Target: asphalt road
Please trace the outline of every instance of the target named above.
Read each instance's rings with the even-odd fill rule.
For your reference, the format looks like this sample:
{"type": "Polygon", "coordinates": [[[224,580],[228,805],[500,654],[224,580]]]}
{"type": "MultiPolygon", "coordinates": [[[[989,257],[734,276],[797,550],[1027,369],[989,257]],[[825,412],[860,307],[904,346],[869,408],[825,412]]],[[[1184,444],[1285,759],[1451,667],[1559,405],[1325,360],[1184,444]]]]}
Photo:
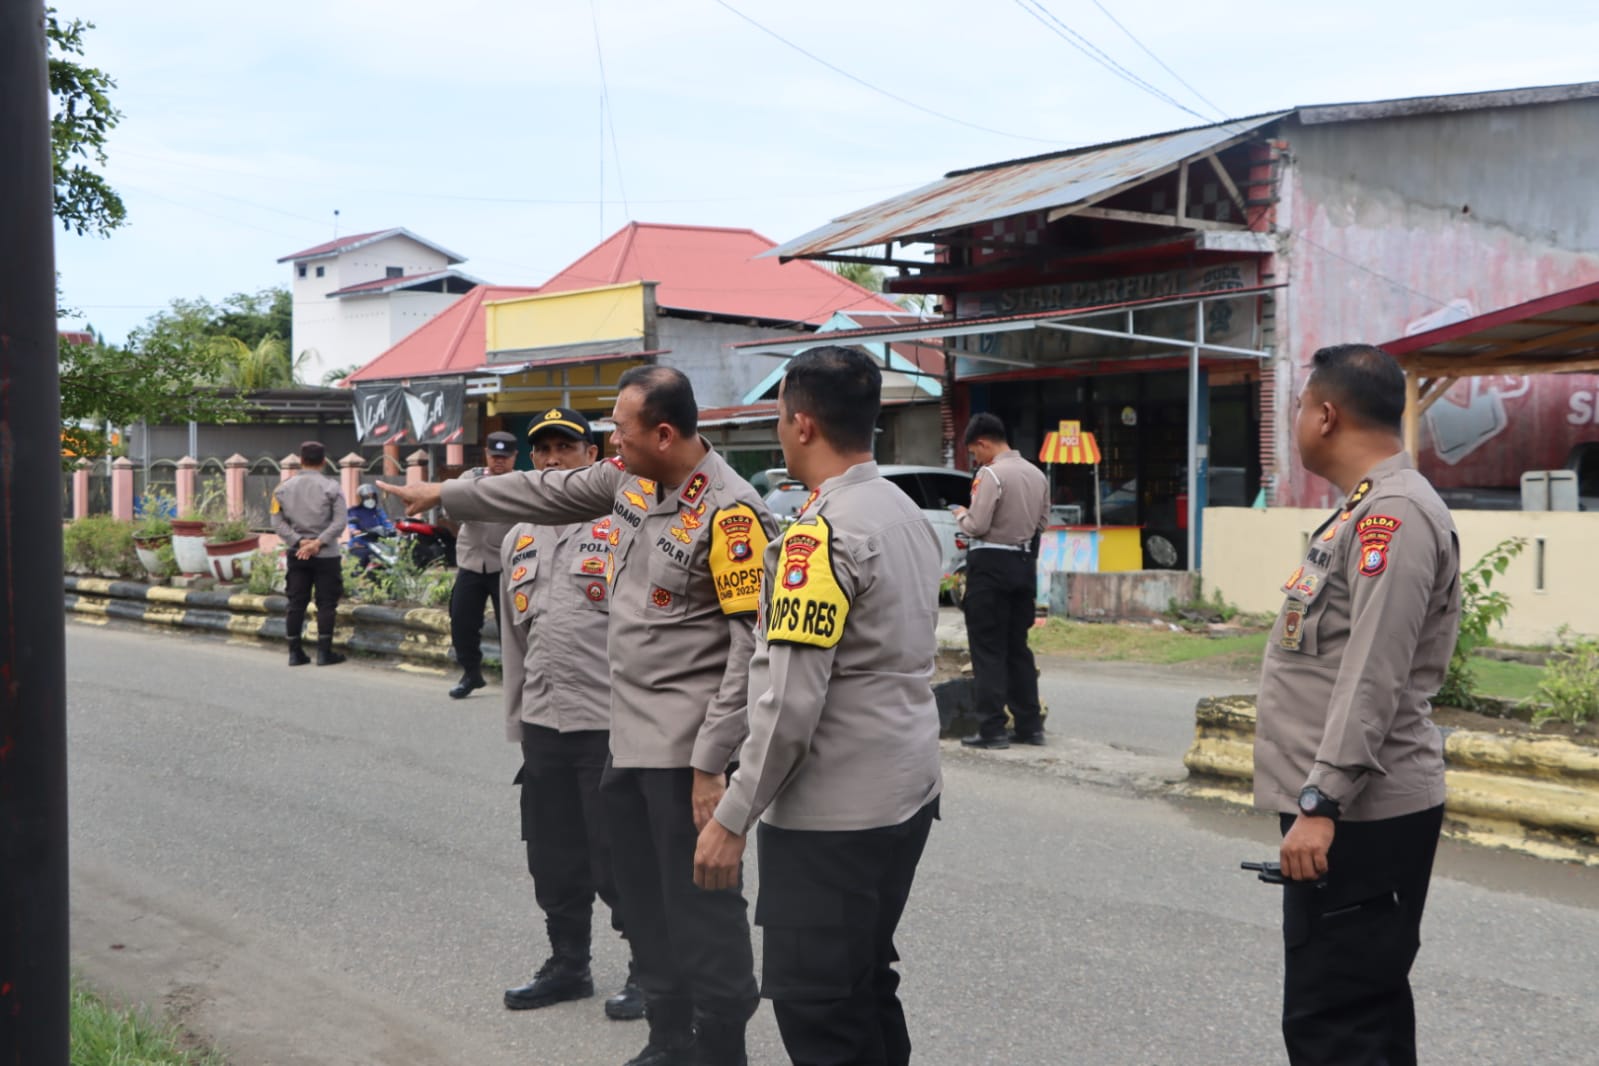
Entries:
{"type": "MultiPolygon", "coordinates": [[[[444,697],[449,681],[373,666],[287,669],[278,653],[238,644],[71,623],[69,650],[74,958],[80,972],[116,996],[167,1010],[220,1045],[235,1066],[620,1064],[644,1043],[642,1023],[605,1022],[598,999],[524,1014],[504,1011],[499,991],[526,978],[545,948],[518,837],[514,790],[517,750],[503,738],[497,687],[458,704],[444,697]]],[[[901,932],[905,996],[918,1063],[940,1066],[983,1064],[1254,1064],[1283,1062],[1275,1024],[1280,963],[1276,892],[1236,870],[1238,860],[1272,856],[1273,822],[1243,811],[1167,799],[1151,784],[1182,742],[1199,681],[1189,675],[1097,670],[1049,680],[1053,708],[1051,748],[1015,753],[946,752],[946,797],[901,932]],[[1153,774],[1105,773],[1121,753],[1153,774]]],[[[1415,977],[1425,1062],[1599,1064],[1599,872],[1444,844],[1415,977]]],[[[626,973],[622,946],[607,935],[596,943],[595,974],[603,995],[626,973]]],[[[751,1025],[751,1062],[785,1063],[768,1008],[751,1025]]]]}

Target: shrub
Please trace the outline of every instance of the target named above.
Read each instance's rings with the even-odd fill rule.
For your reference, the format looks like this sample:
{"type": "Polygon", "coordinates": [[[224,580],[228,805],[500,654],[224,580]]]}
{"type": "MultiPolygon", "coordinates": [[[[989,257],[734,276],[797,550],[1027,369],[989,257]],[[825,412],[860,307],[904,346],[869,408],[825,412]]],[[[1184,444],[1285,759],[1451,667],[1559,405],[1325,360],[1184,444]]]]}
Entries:
{"type": "Polygon", "coordinates": [[[107,515],[80,518],[70,524],[63,533],[63,553],[69,569],[95,574],[109,573],[121,577],[132,577],[144,572],[133,543],[133,524],[107,515]]]}
{"type": "Polygon", "coordinates": [[[281,594],[285,591],[286,577],[283,568],[284,553],[280,549],[276,551],[258,550],[252,555],[246,586],[248,592],[261,596],[281,594]]]}
{"type": "Polygon", "coordinates": [[[253,534],[250,522],[243,516],[227,518],[212,522],[207,527],[205,538],[209,544],[227,544],[246,539],[253,534]]]}
{"type": "Polygon", "coordinates": [[[1477,681],[1471,662],[1476,651],[1489,643],[1491,630],[1502,623],[1511,606],[1510,598],[1499,590],[1490,589],[1494,578],[1504,574],[1510,563],[1526,546],[1526,539],[1517,537],[1500,542],[1473,565],[1461,569],[1461,610],[1459,636],[1436,703],[1470,710],[1478,707],[1477,681]]]}
{"type": "Polygon", "coordinates": [[[1547,721],[1560,721],[1576,725],[1591,721],[1599,721],[1599,637],[1571,637],[1562,629],[1562,647],[1550,660],[1542,680],[1532,698],[1535,709],[1533,724],[1540,724],[1547,721]]]}

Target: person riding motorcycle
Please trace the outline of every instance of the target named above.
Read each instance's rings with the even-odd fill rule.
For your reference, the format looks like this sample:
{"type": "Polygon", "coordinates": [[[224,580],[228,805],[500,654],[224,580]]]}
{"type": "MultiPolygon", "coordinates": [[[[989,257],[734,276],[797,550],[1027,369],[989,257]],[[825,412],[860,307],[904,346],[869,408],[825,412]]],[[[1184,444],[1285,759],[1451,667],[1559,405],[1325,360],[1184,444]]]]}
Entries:
{"type": "Polygon", "coordinates": [[[378,538],[396,535],[395,526],[378,502],[378,493],[374,486],[362,483],[357,490],[357,503],[347,509],[347,523],[351,533],[349,544],[350,550],[361,562],[363,569],[370,568],[374,561],[372,542],[378,538]]]}

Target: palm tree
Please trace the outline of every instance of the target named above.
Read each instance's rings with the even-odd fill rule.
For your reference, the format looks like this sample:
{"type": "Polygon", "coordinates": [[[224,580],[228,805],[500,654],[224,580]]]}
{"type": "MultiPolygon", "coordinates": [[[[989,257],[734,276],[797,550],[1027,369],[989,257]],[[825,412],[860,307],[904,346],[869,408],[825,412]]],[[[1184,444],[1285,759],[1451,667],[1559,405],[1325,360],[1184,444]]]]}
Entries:
{"type": "Polygon", "coordinates": [[[872,292],[882,292],[884,272],[873,264],[856,262],[838,262],[831,264],[831,269],[840,277],[872,292]]]}
{"type": "Polygon", "coordinates": [[[308,361],[303,353],[299,359],[291,358],[288,343],[276,335],[268,335],[253,348],[237,338],[223,336],[213,337],[211,341],[226,357],[222,384],[246,392],[293,387],[298,383],[298,373],[308,361]]]}

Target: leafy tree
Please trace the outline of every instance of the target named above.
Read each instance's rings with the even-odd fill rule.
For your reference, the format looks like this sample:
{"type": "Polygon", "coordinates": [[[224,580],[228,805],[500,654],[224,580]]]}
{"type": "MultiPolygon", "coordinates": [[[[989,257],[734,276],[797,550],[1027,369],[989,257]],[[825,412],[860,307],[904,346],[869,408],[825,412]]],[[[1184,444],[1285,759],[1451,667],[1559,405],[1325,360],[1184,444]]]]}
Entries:
{"type": "Polygon", "coordinates": [[[275,335],[268,335],[253,347],[234,336],[219,336],[211,338],[210,342],[225,358],[223,384],[243,392],[292,387],[297,383],[298,371],[303,368],[305,358],[296,361],[290,357],[288,342],[275,335]]]}
{"type": "Polygon", "coordinates": [[[78,19],[61,22],[53,7],[46,11],[46,35],[49,49],[48,72],[53,105],[51,123],[55,213],[65,229],[81,235],[92,232],[103,237],[126,222],[126,209],[119,195],[95,168],[107,164],[105,145],[109,133],[123,117],[111,104],[109,93],[116,83],[103,71],[75,60],[84,55],[84,33],[94,25],[78,19]]]}

